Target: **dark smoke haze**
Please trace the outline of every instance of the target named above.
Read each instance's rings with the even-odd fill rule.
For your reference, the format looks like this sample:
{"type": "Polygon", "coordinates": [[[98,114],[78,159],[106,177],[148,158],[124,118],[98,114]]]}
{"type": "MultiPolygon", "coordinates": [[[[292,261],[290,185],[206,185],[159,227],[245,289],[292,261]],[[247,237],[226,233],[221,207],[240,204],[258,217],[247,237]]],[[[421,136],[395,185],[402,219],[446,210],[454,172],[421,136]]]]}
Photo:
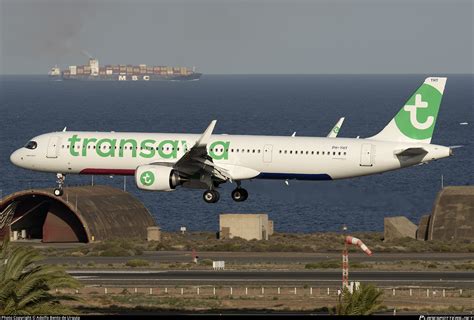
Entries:
{"type": "Polygon", "coordinates": [[[45,74],[53,64],[63,67],[85,63],[87,59],[81,51],[86,50],[103,64],[133,64],[197,66],[204,73],[252,74],[341,73],[473,73],[473,0],[416,0],[412,1],[384,0],[320,0],[316,1],[294,0],[240,0],[116,0],[0,0],[0,74],[45,74]]]}

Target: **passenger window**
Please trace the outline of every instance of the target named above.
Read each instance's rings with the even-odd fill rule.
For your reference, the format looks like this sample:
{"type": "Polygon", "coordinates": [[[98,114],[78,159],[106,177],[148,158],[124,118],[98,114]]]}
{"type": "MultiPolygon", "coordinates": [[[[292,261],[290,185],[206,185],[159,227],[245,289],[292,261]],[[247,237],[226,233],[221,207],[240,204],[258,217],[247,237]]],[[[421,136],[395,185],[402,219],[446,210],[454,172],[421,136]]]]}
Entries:
{"type": "Polygon", "coordinates": [[[325,155],[325,152],[323,150],[322,155],[325,155]]]}
{"type": "Polygon", "coordinates": [[[285,150],[284,153],[287,154],[287,150],[285,150]]]}

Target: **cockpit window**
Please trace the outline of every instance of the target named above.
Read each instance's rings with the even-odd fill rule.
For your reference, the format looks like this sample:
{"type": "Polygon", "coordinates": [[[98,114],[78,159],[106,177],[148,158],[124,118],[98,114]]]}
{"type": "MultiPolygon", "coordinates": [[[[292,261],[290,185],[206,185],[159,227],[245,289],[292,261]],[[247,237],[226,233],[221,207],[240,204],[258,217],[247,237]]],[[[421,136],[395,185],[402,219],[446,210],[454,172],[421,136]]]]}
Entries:
{"type": "Polygon", "coordinates": [[[29,149],[33,149],[32,150],[37,148],[37,142],[33,141],[29,141],[25,146],[25,148],[29,149]]]}

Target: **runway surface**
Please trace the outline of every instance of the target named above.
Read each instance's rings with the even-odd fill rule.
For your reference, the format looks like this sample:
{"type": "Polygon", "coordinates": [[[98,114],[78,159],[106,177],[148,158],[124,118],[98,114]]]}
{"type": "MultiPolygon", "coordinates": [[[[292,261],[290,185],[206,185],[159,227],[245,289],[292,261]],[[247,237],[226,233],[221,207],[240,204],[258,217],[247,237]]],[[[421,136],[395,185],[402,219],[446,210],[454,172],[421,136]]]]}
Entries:
{"type": "MultiPolygon", "coordinates": [[[[332,260],[340,261],[341,257],[341,252],[319,253],[302,253],[280,252],[197,252],[200,259],[208,259],[216,261],[222,260],[228,263],[270,263],[274,264],[311,263],[332,260]]],[[[377,253],[370,257],[362,253],[356,252],[350,252],[350,261],[355,261],[359,262],[364,261],[390,261],[413,260],[433,261],[474,260],[474,253],[377,253]]],[[[125,263],[134,257],[100,257],[94,256],[72,257],[64,256],[62,257],[47,257],[44,263],[57,264],[75,264],[80,263],[84,264],[91,263],[100,264],[121,263],[125,263]]],[[[191,262],[192,258],[192,253],[188,251],[151,251],[145,253],[138,258],[152,262],[161,263],[182,263],[191,262]]]]}
{"type": "MultiPolygon", "coordinates": [[[[155,285],[219,285],[242,284],[295,285],[326,285],[331,286],[338,285],[341,281],[341,271],[194,271],[132,271],[110,270],[105,271],[91,270],[70,270],[69,273],[86,284],[115,285],[134,285],[138,286],[155,285]]],[[[351,281],[369,282],[384,286],[423,286],[469,288],[474,288],[474,272],[389,272],[355,271],[350,273],[351,281]]]]}

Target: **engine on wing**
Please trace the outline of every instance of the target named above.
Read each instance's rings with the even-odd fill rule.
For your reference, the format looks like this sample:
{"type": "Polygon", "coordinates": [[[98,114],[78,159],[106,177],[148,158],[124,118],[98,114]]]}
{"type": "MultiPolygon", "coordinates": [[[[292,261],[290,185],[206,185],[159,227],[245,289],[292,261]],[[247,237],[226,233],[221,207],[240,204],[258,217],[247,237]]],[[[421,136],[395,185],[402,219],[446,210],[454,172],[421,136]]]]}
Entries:
{"type": "Polygon", "coordinates": [[[142,165],[137,168],[135,174],[135,181],[138,188],[143,190],[158,191],[173,191],[177,186],[181,184],[179,174],[171,167],[159,165],[142,165]]]}

